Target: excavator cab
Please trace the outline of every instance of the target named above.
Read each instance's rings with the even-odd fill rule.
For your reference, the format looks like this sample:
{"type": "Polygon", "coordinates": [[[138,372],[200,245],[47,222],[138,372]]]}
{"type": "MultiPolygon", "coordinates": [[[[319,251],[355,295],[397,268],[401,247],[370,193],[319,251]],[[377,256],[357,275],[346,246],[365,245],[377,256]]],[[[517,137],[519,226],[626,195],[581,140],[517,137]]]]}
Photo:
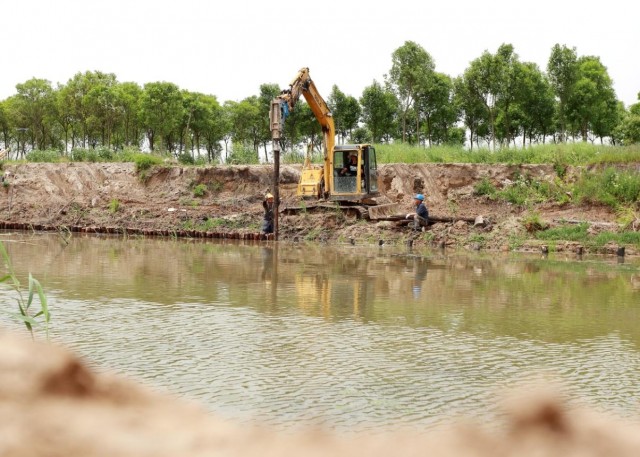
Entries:
{"type": "Polygon", "coordinates": [[[333,171],[332,181],[329,185],[330,200],[339,201],[361,201],[378,195],[377,178],[377,166],[375,150],[371,145],[364,144],[362,145],[335,145],[331,159],[333,171]]]}

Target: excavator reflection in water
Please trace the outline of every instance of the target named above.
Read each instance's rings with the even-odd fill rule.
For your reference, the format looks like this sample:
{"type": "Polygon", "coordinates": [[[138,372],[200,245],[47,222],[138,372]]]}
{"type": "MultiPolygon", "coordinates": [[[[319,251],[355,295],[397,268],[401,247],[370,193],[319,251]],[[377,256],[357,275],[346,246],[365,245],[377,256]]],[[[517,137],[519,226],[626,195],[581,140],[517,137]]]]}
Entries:
{"type": "Polygon", "coordinates": [[[312,315],[320,315],[326,318],[344,318],[372,320],[380,310],[376,311],[375,298],[378,291],[384,296],[389,295],[389,288],[399,288],[398,300],[406,304],[425,302],[427,294],[422,292],[426,282],[429,262],[425,259],[411,258],[399,258],[392,262],[395,266],[403,269],[403,274],[394,277],[391,281],[381,278],[376,281],[371,279],[367,272],[359,270],[357,265],[345,265],[345,272],[333,274],[302,269],[295,273],[295,288],[298,307],[306,313],[312,315]]]}
{"type": "Polygon", "coordinates": [[[334,120],[328,107],[309,75],[309,68],[302,68],[290,84],[289,89],[284,90],[271,102],[270,122],[273,144],[280,144],[286,119],[294,109],[301,95],[305,98],[312,112],[322,127],[323,137],[324,161],[322,166],[313,166],[308,153],[305,160],[297,190],[297,195],[303,198],[312,198],[321,201],[337,202],[343,207],[350,207],[358,212],[357,215],[375,219],[390,212],[395,212],[396,204],[379,205],[375,197],[379,197],[378,180],[378,173],[375,148],[371,144],[336,145],[334,120]]]}

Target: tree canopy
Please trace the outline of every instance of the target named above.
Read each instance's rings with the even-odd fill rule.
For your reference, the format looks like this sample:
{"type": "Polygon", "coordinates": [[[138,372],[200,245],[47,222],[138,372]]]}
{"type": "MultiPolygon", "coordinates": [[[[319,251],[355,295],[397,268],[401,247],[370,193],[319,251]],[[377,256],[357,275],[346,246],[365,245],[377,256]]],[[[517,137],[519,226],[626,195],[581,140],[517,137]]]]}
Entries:
{"type": "MultiPolygon", "coordinates": [[[[557,44],[551,48],[545,74],[535,63],[522,61],[511,44],[503,44],[493,53],[487,50],[471,62],[461,75],[455,77],[436,71],[436,62],[423,47],[413,41],[407,41],[392,53],[389,72],[382,84],[374,80],[359,96],[345,94],[335,83],[326,98],[333,115],[339,142],[367,141],[376,143],[400,141],[429,146],[443,144],[485,145],[493,148],[568,140],[608,142],[614,144],[640,143],[640,102],[627,108],[617,98],[607,68],[598,56],[580,56],[575,48],[557,44]]],[[[239,101],[226,101],[221,105],[216,96],[183,90],[171,82],[148,82],[143,87],[133,82],[119,82],[115,74],[87,70],[54,87],[47,79],[35,78],[16,84],[16,93],[0,102],[0,145],[15,158],[21,158],[31,150],[53,149],[64,155],[78,148],[104,148],[116,151],[128,147],[157,151],[187,160],[226,161],[268,161],[270,140],[268,112],[271,100],[281,91],[276,83],[262,83],[257,93],[239,101]]],[[[322,138],[319,126],[305,102],[301,101],[287,120],[285,134],[286,150],[303,150],[308,143],[318,147],[322,138]]]]}

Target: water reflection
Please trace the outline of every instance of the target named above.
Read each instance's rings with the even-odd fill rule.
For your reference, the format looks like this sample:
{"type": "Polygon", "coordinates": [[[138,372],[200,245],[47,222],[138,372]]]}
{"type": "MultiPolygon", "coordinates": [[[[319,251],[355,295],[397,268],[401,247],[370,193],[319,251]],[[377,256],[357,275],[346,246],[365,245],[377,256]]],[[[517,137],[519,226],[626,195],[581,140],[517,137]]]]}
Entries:
{"type": "Polygon", "coordinates": [[[111,368],[206,404],[212,411],[237,419],[259,418],[284,427],[319,421],[342,428],[400,423],[423,425],[442,422],[451,414],[491,415],[494,388],[543,370],[560,376],[579,397],[610,411],[634,414],[637,406],[640,330],[637,325],[640,301],[639,265],[628,259],[623,266],[612,262],[500,255],[474,256],[395,252],[391,249],[365,249],[348,246],[234,244],[179,240],[95,237],[76,237],[65,247],[56,236],[5,235],[6,245],[19,274],[33,273],[44,285],[53,310],[52,338],[65,342],[90,359],[100,369],[111,368]]]}

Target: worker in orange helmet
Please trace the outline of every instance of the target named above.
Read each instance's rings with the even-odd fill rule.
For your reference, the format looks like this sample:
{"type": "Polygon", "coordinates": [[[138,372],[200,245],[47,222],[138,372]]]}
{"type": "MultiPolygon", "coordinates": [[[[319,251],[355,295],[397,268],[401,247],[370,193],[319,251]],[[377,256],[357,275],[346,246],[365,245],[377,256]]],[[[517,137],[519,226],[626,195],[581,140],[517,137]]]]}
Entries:
{"type": "Polygon", "coordinates": [[[264,211],[264,215],[262,227],[262,232],[266,234],[274,233],[274,197],[271,193],[267,193],[262,203],[264,211]]]}

